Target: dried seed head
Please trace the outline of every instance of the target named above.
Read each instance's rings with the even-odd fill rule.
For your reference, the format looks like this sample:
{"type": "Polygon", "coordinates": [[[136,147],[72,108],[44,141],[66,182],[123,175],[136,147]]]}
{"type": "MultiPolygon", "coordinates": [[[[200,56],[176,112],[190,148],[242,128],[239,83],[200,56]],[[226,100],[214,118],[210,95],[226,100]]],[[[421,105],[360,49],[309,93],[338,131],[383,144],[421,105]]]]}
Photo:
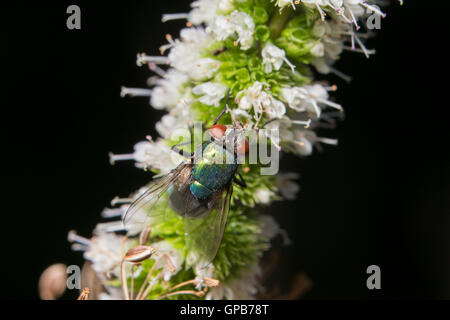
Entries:
{"type": "Polygon", "coordinates": [[[169,272],[174,273],[175,273],[176,269],[172,261],[168,255],[164,255],[164,257],[166,261],[167,264],[166,265],[169,271],[169,272]]]}
{"type": "Polygon", "coordinates": [[[39,293],[42,300],[54,300],[60,298],[64,294],[66,287],[67,274],[66,269],[67,269],[66,265],[62,264],[54,264],[44,270],[39,280],[39,293]]]}
{"type": "Polygon", "coordinates": [[[199,291],[195,292],[195,290],[193,294],[199,297],[203,297],[205,294],[205,292],[203,291],[199,291]]]}
{"type": "Polygon", "coordinates": [[[90,289],[87,287],[85,288],[84,288],[77,299],[78,300],[89,300],[90,289]]]}
{"type": "Polygon", "coordinates": [[[141,231],[139,239],[140,241],[140,245],[145,245],[148,241],[150,236],[151,228],[148,226],[141,231]]]}
{"type": "Polygon", "coordinates": [[[124,257],[124,260],[128,262],[135,263],[140,263],[149,258],[152,254],[156,252],[156,249],[153,248],[149,246],[145,246],[139,245],[128,250],[124,257]]]}
{"type": "Polygon", "coordinates": [[[221,281],[211,278],[204,277],[203,279],[204,283],[207,287],[215,287],[219,286],[220,282],[221,281]]]}
{"type": "MultiPolygon", "coordinates": [[[[90,288],[89,300],[99,300],[102,293],[107,293],[100,279],[99,275],[93,268],[92,262],[86,261],[83,266],[81,272],[81,280],[80,282],[81,288],[90,288]]],[[[105,279],[110,280],[114,280],[109,278],[104,274],[105,279]]]]}

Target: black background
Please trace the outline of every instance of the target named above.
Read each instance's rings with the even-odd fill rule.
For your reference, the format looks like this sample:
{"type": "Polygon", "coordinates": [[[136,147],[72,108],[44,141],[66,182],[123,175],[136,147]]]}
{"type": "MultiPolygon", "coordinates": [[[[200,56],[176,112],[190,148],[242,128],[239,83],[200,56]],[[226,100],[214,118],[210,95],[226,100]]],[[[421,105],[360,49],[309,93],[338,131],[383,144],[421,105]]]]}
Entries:
{"type": "MultiPolygon", "coordinates": [[[[274,204],[268,209],[289,233],[295,245],[284,249],[277,280],[287,287],[294,272],[303,271],[315,282],[306,299],[450,298],[450,248],[449,91],[447,68],[449,31],[443,4],[408,1],[402,8],[394,0],[377,36],[369,45],[377,49],[377,55],[368,60],[358,54],[347,52],[336,67],[354,77],[350,85],[332,76],[327,78],[341,89],[333,97],[346,108],[346,120],[335,130],[323,134],[340,139],[339,147],[325,147],[325,151],[304,159],[287,156],[283,159],[282,168],[300,173],[302,190],[297,201],[274,204]],[[382,290],[369,292],[366,287],[366,267],[372,264],[380,265],[382,273],[382,290]]],[[[188,11],[189,1],[147,1],[113,3],[108,1],[40,2],[1,3],[1,53],[2,94],[1,99],[2,157],[1,256],[2,274],[0,297],[8,299],[37,299],[37,281],[42,270],[52,263],[83,264],[81,254],[72,252],[66,238],[68,230],[74,229],[89,237],[102,210],[114,196],[128,194],[147,182],[150,176],[134,167],[131,162],[111,167],[108,162],[108,152],[127,153],[148,134],[155,135],[154,124],[164,114],[150,108],[146,99],[120,99],[120,85],[143,86],[150,71],[136,67],[135,58],[137,52],[157,53],[166,33],[176,35],[184,23],[179,21],[161,24],[161,13],[188,11]],[[78,31],[66,29],[66,7],[78,3],[82,12],[82,29],[78,31]]],[[[65,298],[73,298],[77,293],[71,292],[65,298]]]]}

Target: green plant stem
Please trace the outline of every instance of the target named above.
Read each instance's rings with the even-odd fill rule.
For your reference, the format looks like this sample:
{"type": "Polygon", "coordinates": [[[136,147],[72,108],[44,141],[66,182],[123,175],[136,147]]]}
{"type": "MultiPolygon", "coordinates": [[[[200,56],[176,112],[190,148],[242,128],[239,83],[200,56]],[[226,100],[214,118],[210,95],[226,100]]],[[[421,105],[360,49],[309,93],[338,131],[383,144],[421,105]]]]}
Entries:
{"type": "Polygon", "coordinates": [[[269,23],[269,28],[271,36],[271,39],[274,40],[279,37],[279,36],[286,25],[291,16],[293,12],[293,9],[289,6],[287,6],[280,12],[276,9],[272,16],[269,23]]]}

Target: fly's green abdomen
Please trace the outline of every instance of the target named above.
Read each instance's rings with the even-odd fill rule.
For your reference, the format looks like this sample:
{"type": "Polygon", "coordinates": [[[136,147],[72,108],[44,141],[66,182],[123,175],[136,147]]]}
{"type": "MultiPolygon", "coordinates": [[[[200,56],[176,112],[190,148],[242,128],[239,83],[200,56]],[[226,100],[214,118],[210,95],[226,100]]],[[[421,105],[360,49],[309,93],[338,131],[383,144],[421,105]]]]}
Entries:
{"type": "Polygon", "coordinates": [[[235,175],[238,165],[234,163],[234,157],[232,153],[226,150],[221,146],[214,143],[207,143],[203,149],[203,156],[194,166],[192,173],[194,180],[190,185],[190,189],[194,196],[200,199],[205,199],[213,192],[219,191],[225,187],[235,175]]]}
{"type": "Polygon", "coordinates": [[[199,182],[197,181],[193,181],[190,186],[190,190],[193,195],[197,198],[202,200],[208,198],[209,196],[212,192],[212,190],[204,186],[199,182]]]}

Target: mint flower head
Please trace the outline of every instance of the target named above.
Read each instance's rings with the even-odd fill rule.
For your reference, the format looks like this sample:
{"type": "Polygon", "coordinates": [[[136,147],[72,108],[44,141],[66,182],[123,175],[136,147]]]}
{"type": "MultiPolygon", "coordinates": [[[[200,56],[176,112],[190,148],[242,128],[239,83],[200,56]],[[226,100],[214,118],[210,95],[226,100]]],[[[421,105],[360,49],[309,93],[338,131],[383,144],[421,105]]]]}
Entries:
{"type": "MultiPolygon", "coordinates": [[[[267,136],[270,145],[283,152],[290,152],[300,156],[309,156],[319,145],[336,145],[338,140],[317,134],[317,129],[333,127],[343,114],[343,107],[332,99],[332,94],[338,87],[314,79],[316,73],[333,74],[349,79],[344,73],[333,67],[344,51],[352,51],[369,56],[374,53],[364,45],[365,34],[361,32],[367,10],[380,17],[386,16],[377,5],[378,1],[346,0],[198,0],[191,3],[191,12],[163,14],[162,21],[169,24],[171,20],[183,19],[187,21],[187,27],[181,30],[178,39],[166,34],[166,42],[160,48],[160,54],[138,53],[136,62],[139,67],[148,67],[155,74],[147,81],[149,88],[122,88],[121,95],[148,99],[153,108],[168,112],[155,124],[149,118],[149,126],[156,126],[159,137],[147,137],[137,144],[129,154],[110,154],[111,164],[129,160],[134,161],[138,168],[154,172],[156,177],[166,177],[186,159],[172,150],[172,146],[179,142],[180,132],[189,132],[198,121],[209,127],[224,109],[221,122],[228,133],[232,124],[240,123],[242,130],[254,130],[260,138],[266,134],[262,128],[278,131],[276,136],[267,136]]],[[[200,264],[194,247],[186,246],[190,239],[183,220],[168,204],[167,196],[163,194],[152,207],[140,207],[124,225],[122,221],[133,202],[146,192],[148,186],[144,186],[130,196],[113,199],[110,208],[103,210],[102,217],[108,220],[97,225],[92,239],[86,239],[72,232],[68,235],[74,249],[84,252],[84,258],[90,262],[83,272],[96,274],[84,286],[89,287],[93,298],[108,299],[254,299],[261,293],[261,273],[260,258],[270,247],[270,241],[279,235],[288,243],[286,235],[271,216],[260,214],[257,209],[276,200],[295,199],[299,187],[295,181],[297,174],[260,175],[262,164],[258,162],[253,164],[243,163],[240,172],[246,183],[246,188],[234,187],[227,221],[215,259],[206,268],[200,264]],[[159,219],[156,213],[165,211],[166,219],[159,219]],[[99,287],[103,288],[98,293],[91,290],[99,287]]],[[[189,146],[181,149],[185,152],[190,152],[189,146]]]]}

